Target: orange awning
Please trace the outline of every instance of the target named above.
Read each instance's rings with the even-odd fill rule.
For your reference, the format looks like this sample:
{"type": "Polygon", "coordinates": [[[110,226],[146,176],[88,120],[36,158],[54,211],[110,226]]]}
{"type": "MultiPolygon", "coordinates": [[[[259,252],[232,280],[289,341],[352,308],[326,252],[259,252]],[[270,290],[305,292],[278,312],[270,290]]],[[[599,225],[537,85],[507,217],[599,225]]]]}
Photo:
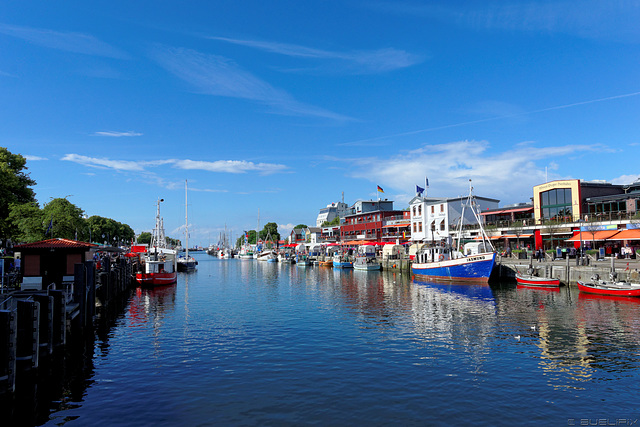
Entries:
{"type": "Polygon", "coordinates": [[[621,231],[615,235],[608,239],[611,240],[640,240],[640,229],[627,229],[621,231]]]}
{"type": "Polygon", "coordinates": [[[602,230],[593,232],[589,231],[583,231],[581,237],[579,232],[572,237],[565,240],[567,241],[579,241],[582,239],[582,241],[601,241],[609,239],[615,235],[619,233],[620,230],[602,230]]]}
{"type": "Polygon", "coordinates": [[[533,236],[532,234],[521,234],[518,236],[514,234],[510,234],[508,235],[504,235],[500,237],[503,238],[514,239],[521,238],[529,238],[533,236]]]}

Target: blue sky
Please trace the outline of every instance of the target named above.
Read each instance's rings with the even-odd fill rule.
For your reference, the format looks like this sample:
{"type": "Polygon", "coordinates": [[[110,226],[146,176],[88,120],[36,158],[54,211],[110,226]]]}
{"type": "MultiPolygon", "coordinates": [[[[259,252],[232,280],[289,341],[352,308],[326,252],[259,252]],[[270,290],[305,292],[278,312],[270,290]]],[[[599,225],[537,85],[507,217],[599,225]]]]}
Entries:
{"type": "Polygon", "coordinates": [[[530,201],[533,186],[549,180],[575,178],[625,184],[639,178],[640,124],[640,1],[355,1],[110,1],[82,2],[4,2],[0,8],[0,145],[25,156],[39,202],[66,196],[88,214],[106,216],[131,225],[138,232],[152,229],[157,197],[165,198],[162,210],[168,235],[182,239],[184,224],[184,181],[189,180],[190,241],[202,245],[216,242],[225,225],[235,235],[260,223],[277,222],[283,234],[299,223],[313,224],[320,208],[343,197],[347,203],[378,197],[376,186],[401,210],[415,193],[415,186],[429,177],[429,195],[455,197],[465,193],[471,178],[477,195],[499,199],[502,205],[530,201]]]}

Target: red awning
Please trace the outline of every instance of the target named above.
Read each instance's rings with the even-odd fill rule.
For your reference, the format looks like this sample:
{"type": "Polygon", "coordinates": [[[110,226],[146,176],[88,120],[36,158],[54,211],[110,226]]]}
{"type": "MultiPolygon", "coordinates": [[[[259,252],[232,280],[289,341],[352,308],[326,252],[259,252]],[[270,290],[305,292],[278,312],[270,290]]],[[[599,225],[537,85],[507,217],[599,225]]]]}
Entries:
{"type": "Polygon", "coordinates": [[[590,232],[592,231],[575,232],[576,234],[572,237],[565,240],[574,242],[582,240],[583,241],[602,241],[607,240],[619,233],[619,230],[599,230],[601,231],[590,232]]]}

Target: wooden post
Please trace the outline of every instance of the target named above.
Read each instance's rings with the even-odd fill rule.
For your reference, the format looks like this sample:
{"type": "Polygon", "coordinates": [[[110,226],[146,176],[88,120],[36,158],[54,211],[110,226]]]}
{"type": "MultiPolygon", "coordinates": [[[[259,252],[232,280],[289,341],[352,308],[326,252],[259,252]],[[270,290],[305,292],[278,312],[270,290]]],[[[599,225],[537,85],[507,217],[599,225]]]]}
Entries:
{"type": "Polygon", "coordinates": [[[31,300],[17,300],[17,325],[16,348],[16,362],[21,368],[26,370],[38,367],[39,333],[39,303],[31,300]]]}
{"type": "Polygon", "coordinates": [[[16,320],[15,311],[9,310],[0,310],[0,392],[15,392],[16,353],[16,320]]]}

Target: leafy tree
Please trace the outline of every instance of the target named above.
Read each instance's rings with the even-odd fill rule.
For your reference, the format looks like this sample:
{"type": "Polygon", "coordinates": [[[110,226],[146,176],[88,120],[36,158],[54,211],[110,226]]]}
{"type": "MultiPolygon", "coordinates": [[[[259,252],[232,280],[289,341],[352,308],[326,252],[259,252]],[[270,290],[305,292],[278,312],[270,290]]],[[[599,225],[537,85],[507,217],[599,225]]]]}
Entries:
{"type": "Polygon", "coordinates": [[[22,170],[26,170],[26,159],[19,154],[13,154],[6,148],[0,146],[0,237],[13,237],[18,231],[9,220],[9,216],[10,206],[14,204],[36,203],[34,190],[28,187],[36,185],[36,182],[30,178],[28,174],[22,170]]]}
{"type": "Polygon", "coordinates": [[[271,222],[265,225],[262,231],[260,231],[259,236],[264,242],[268,236],[270,241],[276,242],[280,239],[280,235],[278,229],[277,223],[271,222]]]}
{"type": "Polygon", "coordinates": [[[41,210],[36,202],[31,202],[22,204],[12,203],[9,208],[8,222],[12,225],[12,237],[18,242],[33,242],[45,239],[46,224],[41,210]]]}
{"type": "Polygon", "coordinates": [[[294,227],[294,229],[304,229],[308,228],[308,226],[304,224],[299,224],[294,227]]]}
{"type": "Polygon", "coordinates": [[[150,232],[141,232],[137,240],[138,243],[143,245],[146,244],[150,244],[151,238],[152,237],[150,232]]]}
{"type": "Polygon", "coordinates": [[[83,218],[84,211],[76,206],[65,198],[55,198],[45,205],[42,210],[43,219],[46,224],[47,230],[51,224],[51,227],[48,234],[45,230],[45,237],[71,239],[75,239],[77,233],[79,239],[84,237],[85,230],[88,231],[83,218]]]}
{"type": "Polygon", "coordinates": [[[248,232],[248,244],[256,244],[256,231],[254,230],[250,230],[247,232],[246,230],[236,241],[236,247],[241,248],[244,244],[244,234],[248,232]]]}
{"type": "Polygon", "coordinates": [[[91,232],[91,238],[97,242],[102,242],[106,241],[110,244],[117,242],[122,242],[127,243],[135,238],[135,232],[129,225],[121,223],[112,219],[95,215],[90,217],[86,220],[91,232]]]}

